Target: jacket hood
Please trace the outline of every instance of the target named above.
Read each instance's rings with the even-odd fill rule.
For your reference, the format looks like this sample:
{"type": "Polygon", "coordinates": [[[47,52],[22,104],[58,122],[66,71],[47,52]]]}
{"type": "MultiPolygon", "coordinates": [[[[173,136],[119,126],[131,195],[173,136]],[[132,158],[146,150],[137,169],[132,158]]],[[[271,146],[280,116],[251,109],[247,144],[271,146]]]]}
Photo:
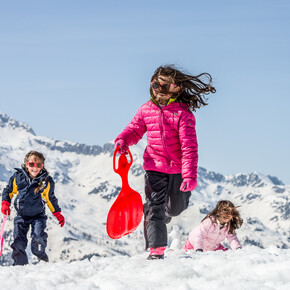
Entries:
{"type": "Polygon", "coordinates": [[[26,170],[24,163],[23,165],[22,163],[21,168],[15,168],[16,171],[23,174],[28,178],[31,180],[38,180],[42,181],[43,180],[50,174],[48,172],[44,167],[37,176],[33,179],[31,179],[27,171],[26,170]]]}

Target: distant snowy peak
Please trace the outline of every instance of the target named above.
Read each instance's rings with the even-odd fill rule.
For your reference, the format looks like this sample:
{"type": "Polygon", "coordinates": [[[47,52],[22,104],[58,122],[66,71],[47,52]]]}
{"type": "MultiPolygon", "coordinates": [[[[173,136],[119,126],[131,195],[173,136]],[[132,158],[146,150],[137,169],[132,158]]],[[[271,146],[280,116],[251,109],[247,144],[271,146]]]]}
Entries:
{"type": "MultiPolygon", "coordinates": [[[[11,117],[0,112],[0,128],[7,129],[12,132],[17,129],[28,133],[27,138],[41,146],[43,146],[52,151],[57,151],[62,153],[67,152],[75,153],[81,155],[97,156],[103,153],[112,156],[114,151],[114,146],[113,142],[107,143],[102,146],[96,145],[89,145],[66,141],[57,140],[46,137],[37,136],[31,126],[23,122],[18,121],[11,117]]],[[[268,175],[269,176],[254,172],[249,174],[223,175],[213,171],[209,171],[202,167],[198,167],[198,176],[200,183],[208,184],[209,182],[216,183],[222,183],[231,184],[236,187],[240,187],[249,186],[258,188],[267,185],[273,186],[273,188],[276,192],[282,190],[279,186],[284,186],[284,183],[276,177],[268,175]]],[[[135,162],[131,171],[136,176],[143,174],[142,163],[143,162],[135,162]]],[[[146,144],[143,141],[132,149],[140,156],[139,161],[141,161],[146,144]]]]}
{"type": "Polygon", "coordinates": [[[267,176],[260,173],[255,172],[248,174],[243,174],[241,173],[233,175],[227,175],[225,176],[219,173],[213,172],[214,171],[209,171],[203,167],[199,167],[198,170],[198,175],[202,182],[203,181],[209,181],[209,180],[215,183],[230,183],[235,186],[238,187],[247,186],[258,187],[262,187],[268,184],[276,186],[284,186],[284,183],[276,177],[274,176],[267,175],[267,176]]]}
{"type": "Polygon", "coordinates": [[[102,147],[98,145],[93,145],[91,146],[89,145],[57,140],[44,138],[38,137],[40,138],[35,138],[35,142],[39,144],[44,146],[53,151],[66,152],[71,152],[84,155],[91,155],[96,156],[102,153],[108,153],[112,154],[114,151],[114,144],[110,143],[107,143],[102,147]]]}
{"type": "Polygon", "coordinates": [[[272,184],[278,186],[282,186],[285,184],[277,178],[269,175],[267,176],[260,173],[254,172],[253,173],[247,174],[240,174],[242,173],[232,176],[228,176],[227,178],[227,182],[229,182],[235,185],[236,186],[250,186],[248,185],[255,187],[262,187],[268,184],[272,184]]]}
{"type": "Polygon", "coordinates": [[[13,118],[12,118],[7,115],[0,112],[0,126],[1,128],[5,128],[5,127],[13,129],[13,130],[18,129],[22,129],[33,135],[35,135],[35,133],[32,128],[32,127],[27,124],[23,122],[18,121],[13,118]]]}
{"type": "MultiPolygon", "coordinates": [[[[96,145],[91,145],[81,144],[73,142],[56,140],[50,138],[37,136],[31,126],[23,122],[18,121],[11,117],[7,115],[0,112],[0,128],[5,128],[9,130],[9,131],[13,131],[17,129],[30,134],[34,136],[32,136],[33,141],[40,145],[42,145],[53,151],[66,152],[71,152],[84,155],[91,155],[96,156],[102,153],[108,153],[113,154],[114,150],[114,143],[107,143],[102,146],[96,145]]],[[[29,135],[26,136],[29,137],[29,135]]]]}

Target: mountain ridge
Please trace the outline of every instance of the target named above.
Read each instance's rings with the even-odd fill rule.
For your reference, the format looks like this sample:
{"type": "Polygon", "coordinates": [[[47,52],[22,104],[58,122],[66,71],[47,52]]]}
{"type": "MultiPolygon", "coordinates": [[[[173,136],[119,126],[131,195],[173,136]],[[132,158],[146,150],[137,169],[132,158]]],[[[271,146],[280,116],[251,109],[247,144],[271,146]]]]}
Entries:
{"type": "MultiPolygon", "coordinates": [[[[141,224],[135,232],[118,240],[111,240],[106,233],[106,215],[120,190],[121,184],[120,177],[112,170],[112,155],[115,145],[111,142],[100,146],[96,145],[92,146],[65,141],[61,141],[35,135],[33,129],[28,125],[2,114],[0,118],[0,192],[4,188],[15,167],[19,167],[23,161],[25,154],[32,149],[44,153],[46,160],[46,167],[56,183],[56,194],[66,220],[65,228],[59,228],[57,221],[48,210],[48,251],[51,261],[63,260],[68,261],[80,260],[94,256],[135,255],[144,251],[143,228],[141,224]]],[[[264,248],[272,244],[281,248],[290,248],[290,231],[289,226],[290,208],[289,201],[290,185],[285,185],[276,177],[255,172],[249,174],[243,173],[232,175],[225,175],[199,167],[198,172],[198,186],[191,196],[189,208],[178,217],[173,218],[168,227],[169,232],[178,231],[180,243],[185,241],[190,230],[199,223],[206,214],[213,209],[217,201],[221,199],[229,199],[236,205],[240,205],[240,211],[245,223],[237,233],[243,245],[254,245],[264,248]]],[[[142,154],[145,147],[145,141],[141,140],[137,146],[130,147],[134,160],[129,175],[129,181],[132,188],[139,192],[144,200],[144,172],[142,168],[142,154]]],[[[11,264],[9,244],[12,242],[13,218],[15,211],[12,205],[12,215],[7,222],[4,238],[4,250],[0,264],[11,264]]],[[[169,247],[174,239],[169,235],[169,247]]],[[[30,259],[34,260],[28,248],[30,259]]]]}

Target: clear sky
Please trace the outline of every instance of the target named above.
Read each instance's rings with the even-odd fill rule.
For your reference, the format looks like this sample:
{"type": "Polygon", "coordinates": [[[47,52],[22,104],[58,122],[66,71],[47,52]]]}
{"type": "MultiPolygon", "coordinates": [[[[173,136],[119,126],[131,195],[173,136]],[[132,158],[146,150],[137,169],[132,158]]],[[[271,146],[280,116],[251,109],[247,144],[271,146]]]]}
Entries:
{"type": "Polygon", "coordinates": [[[193,74],[207,72],[212,75],[217,92],[209,98],[209,105],[196,112],[200,159],[199,165],[224,174],[245,173],[255,171],[277,176],[285,183],[290,184],[290,136],[289,132],[290,118],[290,27],[290,4],[289,0],[202,1],[186,0],[174,1],[125,1],[69,0],[32,1],[13,0],[0,2],[0,111],[31,125],[38,135],[88,144],[102,145],[114,139],[132,118],[140,106],[149,99],[149,85],[152,74],[159,65],[174,64],[193,74]]]}

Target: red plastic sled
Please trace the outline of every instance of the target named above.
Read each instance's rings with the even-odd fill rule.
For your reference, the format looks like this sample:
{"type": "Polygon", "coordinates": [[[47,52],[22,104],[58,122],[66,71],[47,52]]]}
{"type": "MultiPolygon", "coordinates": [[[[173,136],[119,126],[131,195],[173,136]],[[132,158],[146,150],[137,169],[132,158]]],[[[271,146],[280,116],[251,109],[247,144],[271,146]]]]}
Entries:
{"type": "Polygon", "coordinates": [[[128,172],[133,162],[132,153],[128,150],[129,155],[131,159],[129,163],[125,154],[121,154],[118,161],[118,169],[115,165],[116,159],[116,155],[119,148],[117,147],[114,153],[113,160],[113,168],[115,172],[121,176],[122,182],[122,187],[120,192],[117,198],[111,207],[107,217],[107,222],[106,226],[108,235],[113,239],[118,239],[136,230],[142,219],[143,213],[143,207],[141,195],[137,192],[130,188],[128,181],[128,172]]]}

